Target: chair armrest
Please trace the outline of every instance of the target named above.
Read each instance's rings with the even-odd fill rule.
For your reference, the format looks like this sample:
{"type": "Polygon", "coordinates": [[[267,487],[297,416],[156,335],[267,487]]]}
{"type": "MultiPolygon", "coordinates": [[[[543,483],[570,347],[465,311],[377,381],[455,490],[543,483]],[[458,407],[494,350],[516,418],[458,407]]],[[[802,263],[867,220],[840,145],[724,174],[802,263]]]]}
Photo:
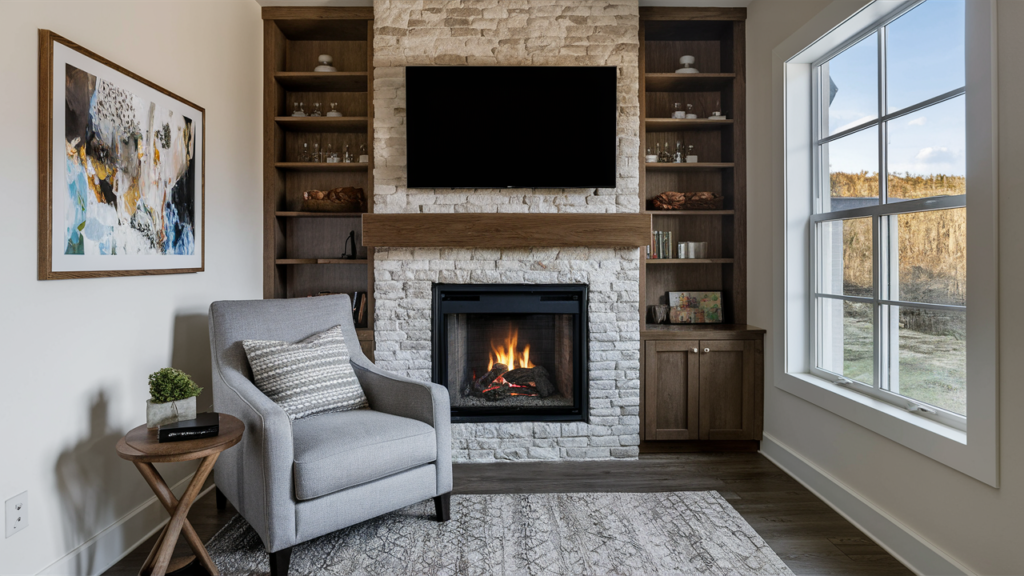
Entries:
{"type": "Polygon", "coordinates": [[[218,484],[225,478],[230,478],[234,485],[221,490],[235,496],[234,504],[261,537],[268,550],[274,551],[293,545],[295,538],[294,492],[292,471],[294,458],[291,422],[286,412],[258,389],[250,380],[237,370],[223,365],[214,357],[213,364],[214,409],[219,412],[230,414],[240,419],[246,427],[240,447],[231,456],[227,451],[218,462],[218,472],[223,469],[224,474],[215,474],[218,484]]]}
{"type": "Polygon", "coordinates": [[[357,377],[367,397],[371,409],[424,422],[432,426],[436,431],[437,454],[436,464],[438,477],[437,484],[438,495],[450,492],[452,488],[451,447],[451,417],[449,393],[447,388],[433,383],[417,381],[384,371],[369,363],[353,359],[352,364],[357,377]]]}

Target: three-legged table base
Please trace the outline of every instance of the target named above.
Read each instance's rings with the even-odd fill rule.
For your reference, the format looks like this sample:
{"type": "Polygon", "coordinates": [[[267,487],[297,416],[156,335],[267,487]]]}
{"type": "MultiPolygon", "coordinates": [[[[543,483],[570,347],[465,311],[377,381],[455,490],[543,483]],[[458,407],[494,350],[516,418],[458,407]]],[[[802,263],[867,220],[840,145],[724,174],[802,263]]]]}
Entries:
{"type": "Polygon", "coordinates": [[[176,498],[152,463],[146,462],[133,462],[152,489],[171,517],[139,572],[140,576],[162,576],[168,572],[173,572],[197,560],[210,576],[219,576],[219,572],[194,529],[187,519],[187,513],[201,490],[219,455],[219,452],[203,458],[198,469],[181,499],[176,498]],[[171,556],[180,533],[184,533],[185,540],[196,556],[179,559],[172,562],[171,556]]]}

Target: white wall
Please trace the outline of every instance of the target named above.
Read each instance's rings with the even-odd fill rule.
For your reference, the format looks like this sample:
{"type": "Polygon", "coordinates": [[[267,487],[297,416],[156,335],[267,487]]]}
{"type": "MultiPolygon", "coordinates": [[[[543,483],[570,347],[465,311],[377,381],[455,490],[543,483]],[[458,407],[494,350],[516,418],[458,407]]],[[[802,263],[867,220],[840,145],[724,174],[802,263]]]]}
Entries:
{"type": "MultiPolygon", "coordinates": [[[[213,2],[0,2],[0,76],[3,88],[0,109],[0,246],[4,246],[0,287],[0,353],[0,501],[29,489],[29,528],[0,542],[0,574],[36,574],[102,532],[103,536],[51,569],[94,573],[105,568],[113,553],[133,545],[164,517],[153,507],[137,509],[153,495],[132,465],[115,457],[116,439],[145,420],[146,375],[169,364],[189,371],[201,385],[210,385],[209,348],[205,316],[211,300],[261,297],[262,196],[261,167],[262,26],[259,6],[250,0],[213,2]],[[37,282],[36,277],[37,130],[38,28],[51,30],[206,108],[206,272],[186,275],[37,282]]],[[[162,467],[171,485],[189,475],[194,466],[162,467]]],[[[210,405],[208,391],[199,402],[202,410],[210,405]]]]}
{"type": "MultiPolygon", "coordinates": [[[[1018,159],[1024,140],[1024,113],[1019,108],[1017,95],[1024,89],[1024,72],[1018,62],[1024,43],[1018,31],[1024,20],[1024,2],[1005,0],[998,3],[1000,194],[1000,306],[1001,488],[995,489],[774,387],[769,378],[765,392],[765,435],[787,447],[799,458],[829,476],[965,571],[986,574],[1024,574],[1024,555],[1021,551],[1021,514],[1024,509],[1024,453],[1016,446],[1024,436],[1024,419],[1016,415],[1024,409],[1024,392],[1018,376],[1024,369],[1022,322],[1024,307],[1018,296],[1024,276],[1024,263],[1019,254],[1024,238],[1019,222],[1024,216],[1024,198],[1018,192],[1024,184],[1024,172],[1018,159]]],[[[771,132],[772,119],[783,112],[772,107],[771,50],[829,3],[756,0],[749,6],[748,33],[748,118],[749,189],[751,214],[770,214],[781,198],[773,197],[772,178],[782,167],[773,165],[772,151],[782,145],[782,134],[771,132]]],[[[777,326],[773,326],[773,267],[778,274],[778,261],[773,262],[772,240],[778,222],[752,217],[749,232],[749,279],[752,289],[749,303],[751,323],[769,329],[766,375],[774,374],[772,347],[779,344],[777,326]]],[[[864,2],[845,0],[851,13],[864,2]]]]}

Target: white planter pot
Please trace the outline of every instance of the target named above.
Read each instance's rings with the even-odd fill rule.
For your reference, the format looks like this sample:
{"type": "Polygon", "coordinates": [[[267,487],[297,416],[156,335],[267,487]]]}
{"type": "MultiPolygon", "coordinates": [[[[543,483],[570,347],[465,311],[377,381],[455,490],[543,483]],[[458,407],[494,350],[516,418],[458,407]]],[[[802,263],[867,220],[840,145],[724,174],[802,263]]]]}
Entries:
{"type": "Polygon", "coordinates": [[[151,400],[147,400],[147,428],[154,429],[161,425],[171,424],[180,421],[194,419],[196,416],[196,397],[189,398],[172,402],[160,403],[156,403],[151,400]]]}

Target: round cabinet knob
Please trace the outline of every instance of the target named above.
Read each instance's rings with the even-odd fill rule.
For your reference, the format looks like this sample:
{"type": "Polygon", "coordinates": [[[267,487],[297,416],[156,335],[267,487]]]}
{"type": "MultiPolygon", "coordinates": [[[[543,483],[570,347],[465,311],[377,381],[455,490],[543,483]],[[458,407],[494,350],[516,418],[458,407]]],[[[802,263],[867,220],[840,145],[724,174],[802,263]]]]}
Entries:
{"type": "Polygon", "coordinates": [[[699,349],[695,348],[693,349],[693,353],[697,354],[699,349]]]}
{"type": "Polygon", "coordinates": [[[708,348],[704,348],[703,352],[705,353],[709,353],[710,351],[710,349],[708,348]]]}

